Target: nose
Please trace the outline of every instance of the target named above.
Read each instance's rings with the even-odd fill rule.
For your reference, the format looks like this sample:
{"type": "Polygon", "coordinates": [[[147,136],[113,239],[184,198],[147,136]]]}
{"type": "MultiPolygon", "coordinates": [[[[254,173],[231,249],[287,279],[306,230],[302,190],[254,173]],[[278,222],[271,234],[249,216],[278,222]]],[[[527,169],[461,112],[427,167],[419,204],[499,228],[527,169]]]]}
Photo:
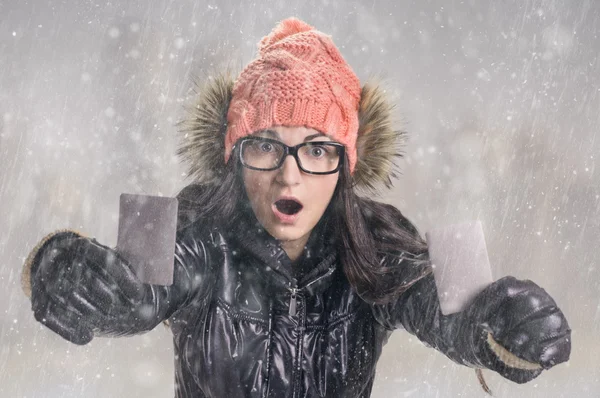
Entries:
{"type": "Polygon", "coordinates": [[[288,155],[280,169],[278,171],[277,177],[277,181],[283,185],[290,186],[296,185],[300,183],[301,177],[301,172],[296,161],[294,157],[290,155],[288,155]]]}

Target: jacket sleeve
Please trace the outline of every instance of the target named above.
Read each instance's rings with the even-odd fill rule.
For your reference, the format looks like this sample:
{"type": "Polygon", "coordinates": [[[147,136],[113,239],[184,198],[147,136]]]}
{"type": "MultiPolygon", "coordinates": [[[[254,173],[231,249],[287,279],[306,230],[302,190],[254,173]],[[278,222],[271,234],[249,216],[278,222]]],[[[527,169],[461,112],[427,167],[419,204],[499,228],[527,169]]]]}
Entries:
{"type": "Polygon", "coordinates": [[[173,284],[168,286],[145,284],[145,294],[141,304],[133,309],[134,315],[130,318],[135,322],[130,325],[117,323],[111,328],[102,331],[101,335],[114,336],[119,335],[130,335],[151,330],[160,323],[167,320],[178,310],[189,305],[193,305],[206,297],[211,288],[211,283],[214,277],[212,270],[214,251],[214,247],[212,234],[208,232],[200,234],[197,228],[191,228],[176,239],[173,284]]]}
{"type": "Polygon", "coordinates": [[[396,300],[384,305],[373,305],[373,313],[377,321],[387,329],[404,328],[426,344],[435,348],[455,362],[469,367],[489,369],[516,383],[525,383],[539,376],[541,372],[569,359],[571,349],[570,328],[564,315],[555,302],[545,290],[529,280],[522,281],[510,276],[499,279],[484,289],[467,308],[460,312],[447,315],[441,313],[434,279],[431,274],[418,281],[396,300]]]}
{"type": "MultiPolygon", "coordinates": [[[[386,304],[372,304],[372,312],[377,322],[385,328],[391,331],[399,328],[403,328],[427,345],[436,349],[457,363],[472,367],[485,367],[478,358],[482,358],[477,351],[481,348],[479,330],[474,330],[472,321],[466,313],[456,313],[445,316],[441,313],[437,290],[431,267],[426,266],[429,262],[429,255],[425,241],[423,241],[423,250],[417,254],[413,254],[400,250],[383,256],[380,261],[388,267],[401,267],[406,280],[399,282],[410,286],[399,297],[386,304]]],[[[420,240],[420,234],[411,222],[396,210],[392,218],[386,221],[395,223],[420,240]]]]}
{"type": "Polygon", "coordinates": [[[461,312],[444,316],[441,312],[433,274],[428,274],[419,280],[398,298],[389,303],[381,305],[373,305],[372,310],[376,321],[385,328],[391,331],[396,329],[403,328],[428,346],[433,347],[457,363],[472,367],[485,367],[478,359],[475,351],[478,346],[472,339],[471,333],[464,329],[470,325],[461,312]]]}
{"type": "MultiPolygon", "coordinates": [[[[207,292],[211,277],[210,267],[211,259],[212,236],[210,232],[202,234],[195,228],[190,227],[177,234],[175,249],[175,258],[173,284],[169,286],[142,284],[143,294],[141,301],[132,304],[126,301],[115,300],[116,305],[128,308],[113,308],[110,314],[115,314],[113,318],[105,314],[93,313],[89,314],[91,324],[94,330],[94,336],[123,336],[136,334],[151,330],[161,322],[166,320],[176,311],[182,307],[202,299],[207,292]],[[125,314],[120,317],[116,314],[125,314]]],[[[99,248],[106,255],[99,257],[108,261],[118,256],[115,249],[102,245],[92,238],[85,237],[78,232],[61,230],[49,235],[43,239],[33,250],[26,260],[22,275],[22,282],[24,291],[33,301],[37,293],[31,290],[33,277],[39,264],[46,258],[51,255],[49,248],[62,239],[84,238],[89,240],[99,248]]],[[[105,267],[107,264],[98,264],[98,257],[94,257],[97,267],[105,267]]],[[[50,300],[61,300],[59,296],[50,300]]],[[[82,318],[82,322],[86,322],[86,318],[82,318]]],[[[61,263],[56,266],[66,266],[61,263]]]]}

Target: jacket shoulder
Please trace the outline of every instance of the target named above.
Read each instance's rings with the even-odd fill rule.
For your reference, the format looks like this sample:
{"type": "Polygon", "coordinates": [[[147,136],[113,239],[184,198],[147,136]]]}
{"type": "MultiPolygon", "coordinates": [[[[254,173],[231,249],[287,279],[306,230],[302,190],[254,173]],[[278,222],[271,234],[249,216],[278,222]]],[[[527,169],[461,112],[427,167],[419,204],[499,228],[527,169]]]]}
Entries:
{"type": "Polygon", "coordinates": [[[190,184],[182,189],[176,196],[178,200],[177,225],[177,232],[182,231],[187,229],[195,224],[202,223],[201,217],[202,199],[205,195],[208,189],[206,186],[198,184],[190,184]]]}
{"type": "Polygon", "coordinates": [[[420,238],[419,231],[411,221],[403,215],[401,211],[393,205],[368,199],[364,199],[360,200],[363,202],[363,212],[367,226],[376,236],[380,235],[392,225],[405,231],[406,231],[415,238],[420,238]]]}

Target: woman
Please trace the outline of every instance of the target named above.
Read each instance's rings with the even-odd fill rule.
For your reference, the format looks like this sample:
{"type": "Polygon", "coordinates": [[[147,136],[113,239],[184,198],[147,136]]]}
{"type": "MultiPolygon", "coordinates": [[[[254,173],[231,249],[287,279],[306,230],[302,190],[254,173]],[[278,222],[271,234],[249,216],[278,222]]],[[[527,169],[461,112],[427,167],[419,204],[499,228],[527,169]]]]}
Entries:
{"type": "Polygon", "coordinates": [[[446,316],[441,314],[426,245],[413,225],[394,207],[356,196],[354,186],[370,189],[390,184],[397,136],[389,121],[390,108],[379,88],[361,85],[330,39],[303,22],[291,17],[280,24],[259,43],[259,55],[234,81],[221,75],[201,91],[192,118],[181,125],[186,138],[178,153],[190,164],[190,173],[196,181],[178,194],[180,203],[173,286],[143,285],[132,272],[130,265],[112,249],[73,231],[58,231],[41,240],[26,261],[24,280],[36,319],[73,343],[86,344],[96,336],[130,335],[147,331],[165,320],[173,331],[176,356],[176,397],[369,397],[383,344],[394,329],[403,328],[458,363],[477,368],[489,368],[518,383],[527,382],[570,356],[570,328],[552,298],[536,284],[506,276],[485,289],[465,311],[446,316]]]}

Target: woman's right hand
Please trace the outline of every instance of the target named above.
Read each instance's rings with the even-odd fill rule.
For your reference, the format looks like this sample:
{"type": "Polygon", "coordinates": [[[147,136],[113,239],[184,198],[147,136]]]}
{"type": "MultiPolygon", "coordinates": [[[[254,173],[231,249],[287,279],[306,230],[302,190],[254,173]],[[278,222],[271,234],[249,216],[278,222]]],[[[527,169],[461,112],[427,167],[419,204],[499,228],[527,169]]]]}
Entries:
{"type": "Polygon", "coordinates": [[[31,270],[32,308],[36,319],[67,340],[80,345],[86,344],[94,338],[94,330],[111,329],[111,323],[123,324],[132,321],[132,317],[140,316],[138,309],[143,300],[146,286],[137,278],[127,263],[111,248],[101,245],[95,240],[71,234],[55,237],[42,248],[31,270]]]}

